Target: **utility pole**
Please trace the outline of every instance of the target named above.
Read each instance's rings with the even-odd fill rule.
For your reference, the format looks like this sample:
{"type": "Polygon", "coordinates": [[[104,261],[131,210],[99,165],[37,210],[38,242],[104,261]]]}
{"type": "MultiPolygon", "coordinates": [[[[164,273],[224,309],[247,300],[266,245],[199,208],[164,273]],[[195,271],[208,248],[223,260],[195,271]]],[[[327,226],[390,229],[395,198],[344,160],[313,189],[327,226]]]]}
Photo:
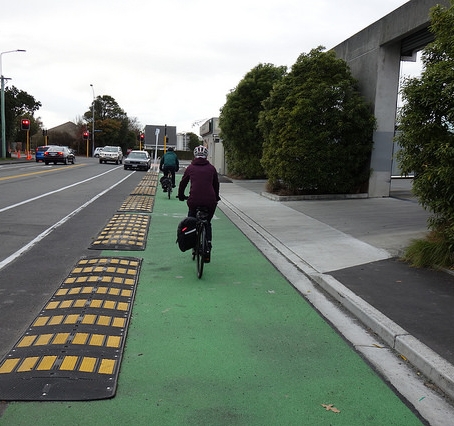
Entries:
{"type": "Polygon", "coordinates": [[[5,92],[4,94],[5,86],[5,80],[8,80],[3,76],[2,65],[2,55],[4,54],[18,52],[26,52],[26,50],[20,49],[5,51],[0,53],[0,67],[1,89],[1,100],[0,98],[1,106],[1,157],[6,159],[6,135],[5,112],[5,92]]]}

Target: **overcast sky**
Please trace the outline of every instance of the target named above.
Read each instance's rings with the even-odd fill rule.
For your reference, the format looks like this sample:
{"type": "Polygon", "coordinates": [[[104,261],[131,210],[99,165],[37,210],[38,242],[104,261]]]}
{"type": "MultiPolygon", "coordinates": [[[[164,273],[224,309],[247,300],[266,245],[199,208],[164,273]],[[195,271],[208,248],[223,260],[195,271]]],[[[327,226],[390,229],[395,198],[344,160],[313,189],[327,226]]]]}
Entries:
{"type": "Polygon", "coordinates": [[[219,109],[224,105],[227,95],[252,68],[261,63],[292,66],[299,55],[321,45],[329,49],[406,3],[401,0],[233,0],[220,2],[215,0],[38,0],[14,0],[3,6],[0,18],[0,52],[26,48],[26,53],[2,54],[3,75],[12,79],[7,83],[32,95],[43,107],[34,115],[41,117],[45,128],[51,128],[68,121],[75,121],[90,109],[93,98],[92,83],[95,96],[108,95],[114,98],[130,118],[135,117],[142,125],[151,124],[177,126],[177,132],[192,131],[198,134],[199,126],[193,126],[194,122],[219,115],[219,109]]]}

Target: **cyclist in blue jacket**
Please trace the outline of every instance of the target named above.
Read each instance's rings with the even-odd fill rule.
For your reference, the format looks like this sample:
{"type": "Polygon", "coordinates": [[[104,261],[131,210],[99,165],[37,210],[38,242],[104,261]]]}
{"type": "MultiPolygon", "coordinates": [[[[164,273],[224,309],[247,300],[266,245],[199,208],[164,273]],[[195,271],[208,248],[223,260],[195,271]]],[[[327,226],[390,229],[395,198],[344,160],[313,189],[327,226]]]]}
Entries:
{"type": "Polygon", "coordinates": [[[160,161],[160,169],[163,173],[164,177],[168,177],[167,176],[170,171],[172,178],[172,187],[175,187],[175,174],[179,169],[179,162],[177,154],[174,151],[174,147],[169,147],[166,153],[162,157],[160,161]]]}

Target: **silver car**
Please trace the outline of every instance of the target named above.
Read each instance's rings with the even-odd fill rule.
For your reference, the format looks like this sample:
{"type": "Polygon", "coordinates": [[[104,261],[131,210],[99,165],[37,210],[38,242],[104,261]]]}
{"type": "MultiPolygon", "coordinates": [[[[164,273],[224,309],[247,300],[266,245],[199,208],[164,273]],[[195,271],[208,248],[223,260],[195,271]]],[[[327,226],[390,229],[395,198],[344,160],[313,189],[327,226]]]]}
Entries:
{"type": "Polygon", "coordinates": [[[131,169],[135,169],[139,170],[141,169],[147,171],[151,168],[151,159],[147,151],[133,150],[129,154],[124,161],[124,170],[131,169]]]}

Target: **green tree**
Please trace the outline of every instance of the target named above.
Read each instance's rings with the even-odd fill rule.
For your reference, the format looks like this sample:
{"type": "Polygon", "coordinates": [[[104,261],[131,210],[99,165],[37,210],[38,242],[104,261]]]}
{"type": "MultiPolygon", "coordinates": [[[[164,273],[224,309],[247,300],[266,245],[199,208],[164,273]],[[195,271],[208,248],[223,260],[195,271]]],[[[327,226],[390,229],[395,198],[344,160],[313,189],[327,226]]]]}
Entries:
{"type": "Polygon", "coordinates": [[[199,138],[195,133],[191,132],[188,132],[186,136],[188,139],[188,149],[191,151],[193,151],[195,147],[197,147],[201,142],[199,138]]]}
{"type": "MultiPolygon", "coordinates": [[[[115,119],[120,121],[127,118],[127,114],[118,104],[113,97],[106,95],[102,96],[98,96],[94,101],[94,106],[95,120],[115,119]]],[[[90,112],[86,113],[84,117],[92,119],[91,118],[90,112]]]]}
{"type": "Polygon", "coordinates": [[[139,145],[138,140],[139,142],[139,137],[142,132],[142,127],[137,118],[135,117],[131,117],[133,118],[128,118],[128,125],[127,144],[128,148],[133,149],[138,148],[139,145]]]}
{"type": "Polygon", "coordinates": [[[344,60],[336,59],[334,51],[324,52],[321,46],[307,54],[301,54],[289,73],[274,87],[269,98],[264,101],[264,111],[260,114],[259,125],[265,140],[263,152],[262,164],[269,178],[269,189],[276,192],[280,191],[292,194],[306,193],[319,194],[349,193],[361,191],[368,180],[372,139],[375,122],[371,109],[360,95],[357,84],[344,60]]]}
{"type": "Polygon", "coordinates": [[[434,231],[436,239],[441,240],[446,245],[452,264],[454,249],[454,32],[454,1],[451,0],[451,5],[448,9],[439,5],[431,10],[431,28],[436,40],[427,46],[422,53],[422,60],[424,68],[420,77],[405,79],[402,89],[403,106],[398,117],[398,134],[396,138],[401,148],[397,156],[401,168],[404,174],[414,173],[413,189],[422,206],[433,213],[429,221],[429,228],[434,231]]]}
{"type": "Polygon", "coordinates": [[[74,136],[67,132],[52,132],[52,136],[48,140],[50,145],[57,145],[68,146],[71,148],[78,148],[77,144],[78,140],[78,139],[74,138],[74,136]]]}
{"type": "Polygon", "coordinates": [[[41,107],[41,103],[35,100],[33,96],[24,91],[20,90],[14,86],[10,88],[5,88],[5,134],[7,143],[9,144],[14,141],[20,141],[25,142],[26,137],[25,132],[21,132],[20,127],[21,118],[26,118],[30,119],[30,136],[34,135],[40,128],[41,122],[37,119],[34,118],[34,113],[41,107]]]}
{"type": "Polygon", "coordinates": [[[245,75],[236,88],[229,93],[220,113],[219,122],[227,161],[230,174],[250,179],[264,176],[264,172],[260,161],[262,156],[263,138],[257,126],[259,115],[263,108],[262,101],[268,97],[274,84],[282,79],[286,71],[286,67],[276,67],[271,64],[259,64],[245,75]]]}
{"type": "Polygon", "coordinates": [[[104,146],[109,145],[120,146],[124,152],[130,147],[134,147],[136,139],[137,125],[136,120],[130,120],[125,112],[118,104],[113,97],[106,95],[96,97],[91,106],[89,111],[85,112],[84,117],[88,128],[91,132],[93,119],[93,107],[94,109],[95,131],[95,142],[97,146],[104,146]]]}

